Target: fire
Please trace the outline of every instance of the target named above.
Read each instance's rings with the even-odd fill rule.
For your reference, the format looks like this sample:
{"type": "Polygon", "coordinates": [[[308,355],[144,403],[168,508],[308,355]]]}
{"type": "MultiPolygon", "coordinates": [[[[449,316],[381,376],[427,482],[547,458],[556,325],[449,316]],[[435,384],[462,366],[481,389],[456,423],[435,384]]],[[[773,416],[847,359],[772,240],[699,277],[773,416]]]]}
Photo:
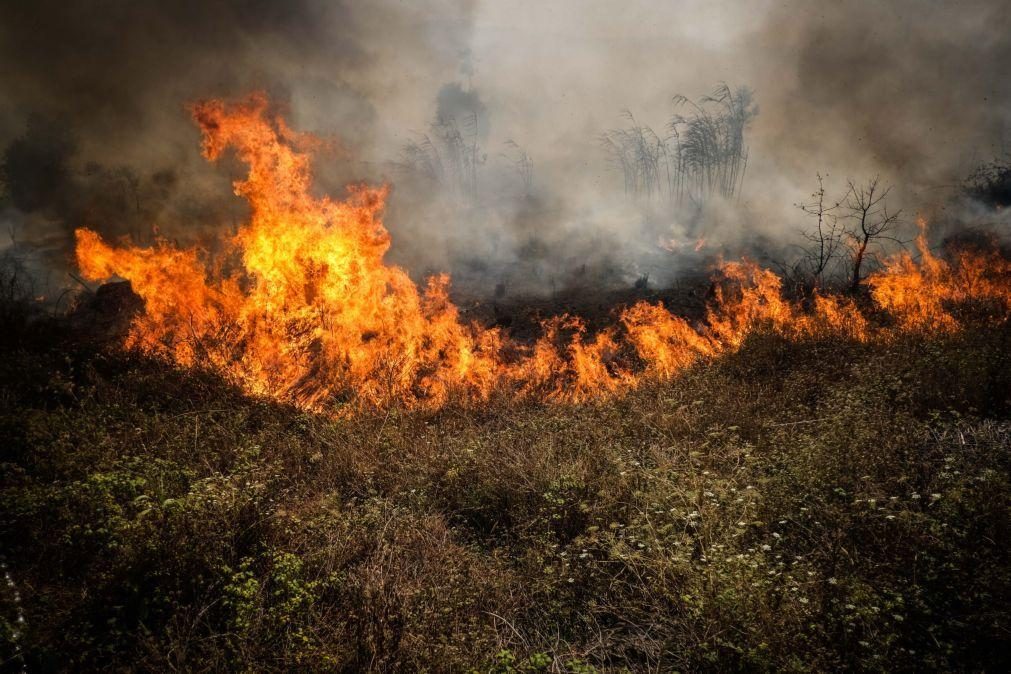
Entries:
{"type": "Polygon", "coordinates": [[[233,375],[253,392],[292,397],[310,406],[349,393],[369,404],[383,404],[395,399],[441,401],[457,386],[485,395],[496,373],[497,335],[489,331],[480,333],[458,322],[456,308],[448,301],[446,277],[433,278],[421,292],[402,269],[382,263],[390,242],[379,216],[387,190],[354,185],[345,201],[310,196],[310,156],[305,139],[290,132],[281,120],[267,116],[267,100],[259,95],[234,106],[215,101],[196,105],[193,114],[203,133],[203,154],[213,162],[231,147],[249,168],[248,178],[235,182],[235,192],[250,202],[252,218],[227,245],[241,257],[240,272],[208,269],[197,250],[178,250],[163,244],[153,249],[113,249],[88,230],[78,230],[78,259],[83,275],[94,280],[115,274],[130,280],[148,308],[132,327],[128,343],[190,365],[198,356],[233,375]]]}
{"type": "MultiPolygon", "coordinates": [[[[449,296],[449,277],[436,275],[420,290],[403,269],[383,262],[391,241],[381,219],[387,188],[353,185],[344,200],[311,195],[311,158],[319,140],[290,130],[281,117],[271,114],[266,96],[258,94],[238,103],[211,101],[194,106],[193,115],[203,134],[202,154],[212,162],[231,149],[248,168],[248,176],[234,184],[235,192],[250,202],[251,216],[235,235],[222,242],[228,254],[211,259],[203,250],[176,247],[163,241],[150,248],[112,246],[88,229],[77,230],[77,260],[83,276],[96,281],[118,276],[129,280],[146,307],[131,325],[126,345],[189,366],[211,366],[249,390],[322,410],[395,405],[434,408],[453,400],[481,402],[498,392],[552,401],[582,401],[629,389],[647,378],[667,378],[699,361],[739,347],[755,330],[771,330],[792,339],[836,333],[861,341],[877,336],[857,306],[846,298],[817,296],[808,310],[784,298],[779,277],[749,261],[726,263],[702,325],[696,327],[657,304],[641,302],[621,312],[615,325],[590,337],[579,318],[559,317],[544,322],[542,335],[533,345],[519,344],[498,330],[463,322],[449,296]]],[[[921,242],[921,262],[900,254],[867,281],[875,305],[893,318],[898,330],[953,329],[958,325],[948,306],[977,299],[999,304],[1005,316],[1011,303],[1011,267],[999,255],[963,255],[951,265],[931,255],[921,242]]]]}
{"type": "Polygon", "coordinates": [[[887,261],[883,270],[871,276],[867,281],[875,303],[893,316],[899,329],[907,331],[955,331],[960,323],[950,311],[952,307],[972,303],[989,304],[996,308],[999,315],[1006,315],[1011,308],[1011,262],[996,251],[981,252],[966,250],[957,251],[952,262],[948,262],[933,255],[926,244],[925,223],[921,220],[916,245],[920,255],[920,262],[915,262],[909,253],[904,252],[887,261]]]}

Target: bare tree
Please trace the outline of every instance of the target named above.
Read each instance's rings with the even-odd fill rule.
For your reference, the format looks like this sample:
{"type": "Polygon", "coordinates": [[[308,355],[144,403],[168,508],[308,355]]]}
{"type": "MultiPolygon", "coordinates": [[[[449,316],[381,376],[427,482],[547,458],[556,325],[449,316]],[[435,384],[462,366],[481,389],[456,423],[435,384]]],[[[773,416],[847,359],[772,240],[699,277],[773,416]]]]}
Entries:
{"type": "Polygon", "coordinates": [[[851,289],[855,290],[860,285],[868,258],[875,255],[875,248],[887,241],[902,244],[892,233],[900,222],[901,211],[889,212],[886,200],[892,188],[888,186],[882,187],[880,183],[880,177],[876,176],[864,185],[858,185],[851,181],[848,182],[848,190],[841,204],[845,218],[850,224],[844,229],[851,242],[851,289]]]}
{"type": "Polygon", "coordinates": [[[817,173],[818,189],[812,195],[812,201],[796,204],[799,209],[817,219],[813,229],[803,232],[803,237],[811,244],[805,250],[801,262],[807,274],[809,274],[815,288],[821,287],[830,269],[839,259],[843,245],[843,229],[836,214],[837,210],[841,207],[841,203],[826,204],[826,192],[822,175],[817,173]]]}

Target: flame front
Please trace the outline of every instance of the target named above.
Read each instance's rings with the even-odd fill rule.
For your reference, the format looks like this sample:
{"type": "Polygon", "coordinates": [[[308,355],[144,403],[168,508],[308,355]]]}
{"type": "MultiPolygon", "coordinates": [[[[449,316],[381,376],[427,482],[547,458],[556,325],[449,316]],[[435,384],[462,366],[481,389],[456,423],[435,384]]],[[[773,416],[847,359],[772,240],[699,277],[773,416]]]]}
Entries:
{"type": "Polygon", "coordinates": [[[969,304],[986,305],[989,310],[1005,315],[1011,307],[1011,262],[995,250],[987,251],[960,250],[956,252],[951,264],[933,255],[926,244],[925,221],[919,220],[920,233],[916,241],[921,261],[915,262],[909,253],[904,252],[887,261],[883,270],[867,280],[874,302],[894,316],[899,329],[907,331],[939,331],[950,332],[958,329],[959,323],[949,308],[969,304]]]}
{"type": "Polygon", "coordinates": [[[577,318],[561,317],[544,322],[542,337],[531,345],[516,344],[500,331],[462,322],[448,295],[449,279],[444,275],[431,278],[422,292],[401,268],[383,263],[391,239],[380,218],[387,189],[354,185],[345,201],[311,195],[311,155],[319,140],[291,131],[281,118],[271,115],[264,95],[254,95],[241,103],[204,102],[192,110],[203,135],[203,154],[213,162],[231,147],[250,170],[234,188],[251,206],[251,219],[224,243],[227,253],[212,264],[203,252],[160,243],[151,248],[110,246],[89,229],[77,230],[77,261],[83,275],[91,280],[125,277],[146,306],[131,326],[126,345],[169,358],[182,365],[210,365],[252,392],[298,402],[306,407],[375,406],[439,407],[451,399],[482,402],[498,391],[546,400],[579,401],[626,390],[646,378],[668,378],[699,360],[738,348],[752,331],[767,328],[790,338],[839,333],[855,339],[887,338],[887,330],[957,329],[958,323],[948,308],[951,303],[980,300],[996,304],[1005,319],[1011,302],[1009,262],[995,254],[961,254],[952,265],[931,255],[921,243],[922,261],[900,254],[867,281],[876,308],[894,317],[895,327],[874,331],[850,299],[819,295],[808,312],[782,297],[780,278],[748,261],[725,264],[704,324],[697,328],[658,305],[641,302],[623,311],[616,325],[590,338],[577,318]]]}

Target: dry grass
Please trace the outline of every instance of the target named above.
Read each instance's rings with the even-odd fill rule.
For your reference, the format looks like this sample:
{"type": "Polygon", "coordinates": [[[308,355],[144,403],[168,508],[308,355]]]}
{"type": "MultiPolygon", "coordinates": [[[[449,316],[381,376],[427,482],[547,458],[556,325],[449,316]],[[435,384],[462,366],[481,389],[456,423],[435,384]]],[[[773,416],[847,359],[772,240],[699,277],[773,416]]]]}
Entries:
{"type": "Polygon", "coordinates": [[[20,645],[28,669],[443,671],[605,671],[1006,669],[1009,595],[1009,334],[1007,326],[881,347],[831,340],[794,343],[757,335],[737,354],[605,404],[566,407],[496,401],[485,407],[335,420],[244,397],[207,374],[180,371],[128,354],[89,350],[61,328],[9,330],[0,372],[0,430],[3,440],[0,543],[27,622],[17,625],[8,589],[0,592],[0,639],[9,669],[20,667],[12,647],[20,645]]]}

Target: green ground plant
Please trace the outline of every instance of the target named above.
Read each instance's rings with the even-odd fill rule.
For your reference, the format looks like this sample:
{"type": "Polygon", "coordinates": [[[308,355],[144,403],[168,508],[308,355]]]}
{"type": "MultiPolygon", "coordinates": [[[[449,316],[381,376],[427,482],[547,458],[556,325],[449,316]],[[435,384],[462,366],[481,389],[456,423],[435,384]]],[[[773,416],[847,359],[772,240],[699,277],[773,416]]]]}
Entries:
{"type": "Polygon", "coordinates": [[[13,670],[130,670],[591,672],[650,671],[895,671],[1008,669],[1011,501],[1010,326],[970,328],[952,336],[906,337],[887,344],[860,344],[835,338],[793,342],[757,333],[739,352],[613,400],[578,406],[514,404],[502,399],[481,407],[336,419],[245,396],[208,373],[181,370],[126,352],[89,346],[62,324],[38,321],[9,327],[0,364],[0,541],[10,582],[0,590],[2,668],[13,670]]]}

